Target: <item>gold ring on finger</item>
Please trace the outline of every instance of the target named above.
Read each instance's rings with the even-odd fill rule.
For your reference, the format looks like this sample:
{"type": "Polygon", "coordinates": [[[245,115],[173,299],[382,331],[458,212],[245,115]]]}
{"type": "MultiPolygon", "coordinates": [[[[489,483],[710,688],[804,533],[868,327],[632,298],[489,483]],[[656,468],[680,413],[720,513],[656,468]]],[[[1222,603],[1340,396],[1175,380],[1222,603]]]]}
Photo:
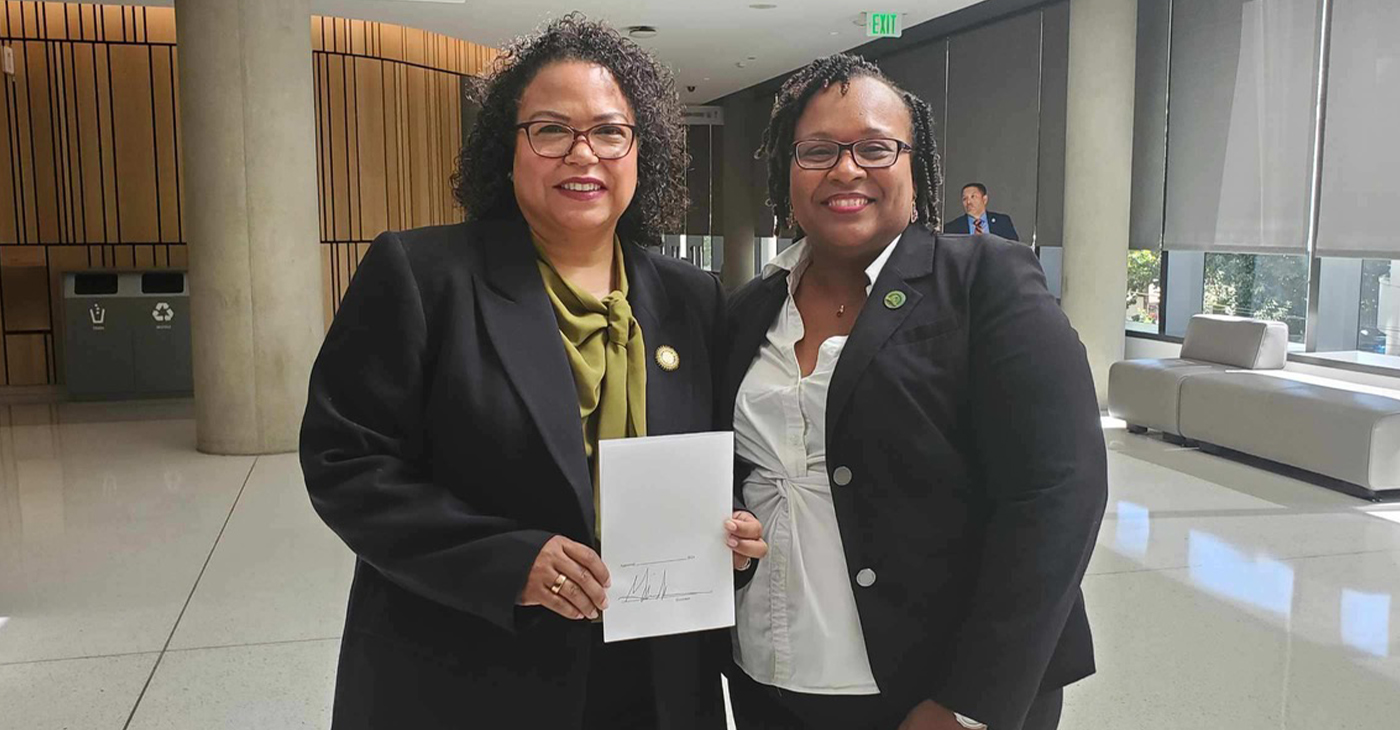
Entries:
{"type": "Polygon", "coordinates": [[[553,594],[558,595],[562,589],[568,582],[568,577],[561,573],[550,589],[553,594]]]}

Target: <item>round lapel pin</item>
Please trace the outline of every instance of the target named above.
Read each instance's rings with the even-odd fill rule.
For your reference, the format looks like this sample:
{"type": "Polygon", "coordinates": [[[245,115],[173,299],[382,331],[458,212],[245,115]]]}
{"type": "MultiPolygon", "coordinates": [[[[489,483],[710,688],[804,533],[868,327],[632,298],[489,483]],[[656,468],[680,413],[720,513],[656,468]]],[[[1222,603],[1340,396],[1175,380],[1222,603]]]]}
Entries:
{"type": "Polygon", "coordinates": [[[658,365],[665,371],[674,371],[678,369],[680,362],[680,357],[676,350],[670,346],[666,345],[659,346],[655,353],[655,358],[658,365]]]}
{"type": "Polygon", "coordinates": [[[884,303],[887,308],[893,310],[900,308],[906,303],[907,299],[906,295],[901,291],[896,290],[888,293],[884,299],[884,303]]]}

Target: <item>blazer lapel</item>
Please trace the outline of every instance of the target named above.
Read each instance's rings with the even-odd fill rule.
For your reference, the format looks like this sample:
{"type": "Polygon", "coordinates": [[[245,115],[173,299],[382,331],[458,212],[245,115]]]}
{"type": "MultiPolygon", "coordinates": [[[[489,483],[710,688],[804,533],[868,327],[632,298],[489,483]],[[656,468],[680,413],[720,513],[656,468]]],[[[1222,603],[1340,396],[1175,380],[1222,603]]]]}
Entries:
{"type": "Polygon", "coordinates": [[[629,286],[628,301],[636,320],[641,328],[647,352],[647,371],[646,414],[648,435],[662,435],[678,432],[677,423],[686,410],[681,407],[688,396],[691,379],[680,374],[687,368],[705,368],[708,364],[698,359],[698,353],[686,353],[683,345],[678,347],[677,332],[668,327],[671,311],[671,300],[651,258],[654,254],[638,245],[625,243],[623,247],[625,268],[629,286]],[[660,346],[677,347],[681,360],[680,371],[665,371],[656,360],[655,353],[660,346]]]}
{"type": "Polygon", "coordinates": [[[918,306],[924,295],[911,283],[932,273],[935,237],[920,225],[912,225],[906,229],[890,259],[877,279],[847,341],[832,377],[828,394],[826,424],[828,435],[835,434],[839,419],[857,383],[874,356],[890,336],[918,306]],[[902,303],[893,307],[885,299],[894,292],[902,293],[902,303]]]}
{"type": "Polygon", "coordinates": [[[535,250],[526,227],[521,222],[483,229],[481,244],[485,247],[484,287],[478,303],[487,330],[505,369],[553,456],[571,486],[584,518],[585,534],[591,539],[595,522],[592,481],[585,452],[573,374],[567,362],[556,319],[537,268],[535,250]]]}
{"type": "Polygon", "coordinates": [[[721,427],[730,428],[737,394],[743,380],[788,294],[787,272],[782,272],[762,281],[750,297],[731,306],[728,318],[730,330],[728,334],[729,350],[724,373],[721,427]]]}

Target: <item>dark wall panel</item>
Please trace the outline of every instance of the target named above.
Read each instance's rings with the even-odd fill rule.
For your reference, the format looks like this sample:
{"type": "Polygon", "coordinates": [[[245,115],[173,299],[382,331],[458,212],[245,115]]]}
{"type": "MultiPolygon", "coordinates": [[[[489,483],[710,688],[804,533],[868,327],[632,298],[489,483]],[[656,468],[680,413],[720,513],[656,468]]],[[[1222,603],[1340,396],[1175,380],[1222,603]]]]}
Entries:
{"type": "Polygon", "coordinates": [[[1038,101],[1040,86],[1039,63],[1041,30],[1040,13],[1026,13],[950,38],[947,139],[945,150],[945,218],[962,214],[960,195],[962,185],[978,180],[990,188],[990,208],[1010,215],[1022,231],[1029,231],[1035,221],[1039,138],[1038,101]]]}
{"type": "MultiPolygon", "coordinates": [[[[770,237],[776,235],[775,214],[773,208],[769,206],[767,160],[755,159],[750,153],[754,189],[757,193],[752,200],[755,218],[755,237],[770,237]]],[[[747,132],[746,148],[756,152],[761,143],[763,132],[770,119],[776,94],[761,94],[749,105],[749,119],[745,128],[747,132]]]]}
{"type": "Polygon", "coordinates": [[[687,148],[690,158],[686,179],[687,190],[690,204],[686,214],[684,233],[688,235],[709,235],[712,230],[712,175],[715,164],[712,131],[718,127],[708,125],[692,125],[687,127],[687,148]]]}
{"type": "Polygon", "coordinates": [[[1040,94],[1038,175],[1035,223],[1033,230],[1021,229],[1022,240],[1040,246],[1063,246],[1065,161],[1069,36],[1069,4],[1062,3],[1045,8],[1043,15],[1042,52],[1040,94]]]}
{"type": "Polygon", "coordinates": [[[901,50],[879,59],[878,64],[884,73],[907,90],[929,103],[933,111],[936,142],[941,155],[946,148],[947,78],[947,64],[948,42],[944,39],[901,50]]]}

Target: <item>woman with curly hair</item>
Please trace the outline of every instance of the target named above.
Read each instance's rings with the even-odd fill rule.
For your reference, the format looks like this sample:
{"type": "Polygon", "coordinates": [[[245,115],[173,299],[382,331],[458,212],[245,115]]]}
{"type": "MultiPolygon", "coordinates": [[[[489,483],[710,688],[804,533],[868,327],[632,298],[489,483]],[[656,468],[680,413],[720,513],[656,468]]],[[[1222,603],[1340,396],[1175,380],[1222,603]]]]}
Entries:
{"type": "MultiPolygon", "coordinates": [[[[706,431],[715,428],[713,370],[722,318],[722,291],[713,276],[646,250],[683,213],[685,160],[679,102],[671,77],[648,53],[603,25],[570,14],[506,49],[480,93],[483,107],[459,160],[455,191],[469,218],[465,224],[381,234],[361,264],[314,367],[301,441],[302,465],[315,509],[358,556],[339,662],[334,728],[724,728],[718,669],[700,634],[604,645],[598,618],[607,607],[608,571],[598,556],[596,453],[600,439],[706,431]]],[[[740,577],[766,549],[754,516],[738,510],[724,525],[740,577]]]]}
{"type": "Polygon", "coordinates": [[[1080,586],[1107,498],[1105,454],[1095,393],[1083,348],[1048,290],[1032,250],[989,235],[938,235],[939,161],[929,104],[889,81],[876,66],[855,56],[838,55],[819,60],[791,76],[777,97],[760,153],[768,159],[769,194],[778,214],[801,237],[734,296],[728,313],[730,349],[722,401],[733,418],[743,500],[763,522],[772,552],[738,594],[730,688],[738,730],[1052,730],[1058,722],[1062,687],[1093,672],[1093,654],[1080,586]]]}

